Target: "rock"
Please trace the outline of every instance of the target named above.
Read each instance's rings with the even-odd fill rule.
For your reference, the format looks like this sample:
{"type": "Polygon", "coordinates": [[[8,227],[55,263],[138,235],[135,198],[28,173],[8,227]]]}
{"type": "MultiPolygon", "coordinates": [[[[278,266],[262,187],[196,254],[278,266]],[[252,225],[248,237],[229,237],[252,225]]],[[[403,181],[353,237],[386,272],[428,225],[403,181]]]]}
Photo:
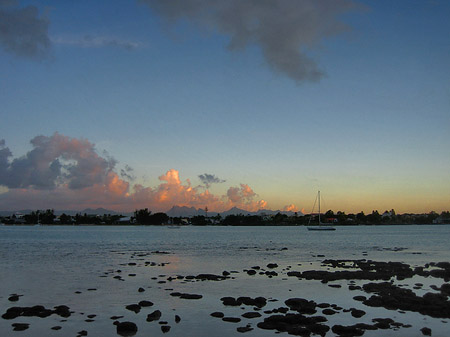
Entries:
{"type": "Polygon", "coordinates": [[[14,331],[23,331],[28,329],[29,328],[29,324],[25,323],[14,323],[12,324],[13,330],[14,331]]]}
{"type": "Polygon", "coordinates": [[[316,313],[316,303],[313,301],[309,301],[305,299],[301,298],[292,298],[287,300],[286,299],[285,303],[290,309],[298,312],[304,314],[312,314],[316,313]]]}
{"type": "Polygon", "coordinates": [[[194,277],[196,278],[194,279],[203,280],[219,281],[224,280],[228,278],[226,276],[210,274],[200,274],[194,277]]]}
{"type": "Polygon", "coordinates": [[[430,328],[424,327],[421,330],[422,334],[426,336],[431,336],[432,334],[432,330],[430,328]]]}
{"type": "Polygon", "coordinates": [[[262,329],[272,330],[276,330],[279,332],[286,332],[291,335],[308,336],[312,334],[316,334],[321,336],[325,336],[328,330],[329,332],[329,327],[319,323],[326,322],[326,317],[317,316],[307,317],[301,314],[287,314],[285,315],[273,315],[265,318],[263,322],[259,322],[257,326],[262,329]]]}
{"type": "Polygon", "coordinates": [[[367,292],[376,294],[363,302],[365,305],[373,307],[383,307],[390,310],[400,310],[416,312],[436,318],[450,318],[450,303],[447,299],[447,297],[441,294],[427,293],[423,297],[418,296],[411,290],[401,288],[389,282],[383,282],[381,283],[370,283],[363,285],[363,289],[367,292]]]}
{"type": "Polygon", "coordinates": [[[161,315],[161,311],[157,310],[155,310],[155,311],[147,315],[147,322],[155,321],[156,319],[156,321],[160,319],[162,314],[161,315]]]}
{"type": "Polygon", "coordinates": [[[252,269],[250,270],[249,271],[248,269],[247,274],[251,276],[256,274],[256,271],[252,269]]]}
{"type": "Polygon", "coordinates": [[[33,316],[43,318],[47,317],[53,314],[56,314],[62,317],[66,318],[70,316],[71,314],[69,307],[63,305],[55,307],[55,310],[46,309],[45,306],[37,305],[32,307],[12,307],[7,309],[6,313],[2,315],[2,318],[7,319],[13,319],[20,316],[33,317],[33,316]]]}
{"type": "Polygon", "coordinates": [[[243,333],[248,332],[253,330],[254,329],[248,326],[244,326],[246,327],[239,327],[235,330],[237,330],[237,332],[243,333]]]}
{"type": "Polygon", "coordinates": [[[267,268],[274,269],[272,268],[277,268],[278,266],[278,264],[274,263],[269,263],[267,266],[267,268]]]}
{"type": "Polygon", "coordinates": [[[53,330],[59,330],[63,328],[60,326],[55,326],[50,328],[53,330]]]}
{"type": "Polygon", "coordinates": [[[16,302],[18,301],[20,296],[16,294],[13,294],[7,299],[12,302],[16,302]]]}
{"type": "Polygon", "coordinates": [[[83,336],[87,336],[88,334],[89,333],[85,330],[82,330],[78,332],[78,336],[81,336],[79,337],[83,336]]]}
{"type": "Polygon", "coordinates": [[[359,318],[365,315],[366,313],[365,311],[357,309],[352,308],[351,311],[351,315],[356,318],[359,318]]]}
{"type": "Polygon", "coordinates": [[[127,305],[126,308],[127,309],[136,313],[136,314],[140,312],[141,308],[142,307],[138,304],[129,304],[131,305],[127,305]]]}
{"type": "Polygon", "coordinates": [[[178,323],[182,320],[181,319],[179,315],[175,315],[175,322],[178,323]]]}
{"type": "Polygon", "coordinates": [[[242,317],[247,318],[254,318],[261,317],[261,314],[257,312],[249,312],[242,314],[242,317]]]}
{"type": "Polygon", "coordinates": [[[237,323],[241,321],[241,319],[236,317],[223,317],[222,320],[226,322],[228,322],[237,323]]]}
{"type": "Polygon", "coordinates": [[[328,315],[333,315],[337,313],[338,312],[332,309],[328,308],[326,310],[325,308],[322,312],[323,314],[328,315]]]}
{"type": "Polygon", "coordinates": [[[224,317],[224,313],[220,312],[214,312],[210,314],[210,316],[218,318],[222,318],[224,317]]]}
{"type": "Polygon", "coordinates": [[[140,307],[148,307],[153,306],[153,303],[151,301],[145,300],[140,301],[138,304],[140,307]]]}
{"type": "Polygon", "coordinates": [[[123,316],[111,316],[110,319],[115,320],[125,317],[123,316]]]}
{"type": "Polygon", "coordinates": [[[161,331],[164,333],[166,333],[170,331],[171,327],[168,325],[165,325],[161,326],[161,331]]]}
{"type": "Polygon", "coordinates": [[[335,325],[332,327],[332,331],[339,336],[351,337],[354,336],[361,336],[364,334],[364,330],[359,327],[355,325],[349,326],[335,325]]]}
{"type": "Polygon", "coordinates": [[[117,322],[116,327],[117,334],[121,335],[122,336],[133,336],[137,333],[138,329],[136,324],[132,322],[124,321],[126,322],[117,322]]]}
{"type": "Polygon", "coordinates": [[[145,289],[141,287],[138,289],[138,292],[145,292],[145,289]]]}
{"type": "Polygon", "coordinates": [[[183,299],[200,299],[204,296],[196,294],[181,293],[177,292],[173,292],[169,295],[176,297],[179,297],[183,299]]]}

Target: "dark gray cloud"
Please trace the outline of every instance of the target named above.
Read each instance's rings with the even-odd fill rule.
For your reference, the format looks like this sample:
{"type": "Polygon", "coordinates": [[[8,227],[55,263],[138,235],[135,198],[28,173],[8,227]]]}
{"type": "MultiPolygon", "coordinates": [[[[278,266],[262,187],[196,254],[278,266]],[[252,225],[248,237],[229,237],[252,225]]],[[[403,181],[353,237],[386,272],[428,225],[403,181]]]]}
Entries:
{"type": "Polygon", "coordinates": [[[78,189],[106,182],[108,174],[114,169],[116,162],[112,157],[103,158],[96,153],[94,145],[86,140],[71,138],[55,133],[52,137],[38,136],[31,140],[33,149],[22,157],[11,160],[12,153],[5,145],[5,140],[0,141],[0,184],[9,188],[18,188],[53,189],[60,184],[65,184],[71,189],[78,189]]]}
{"type": "Polygon", "coordinates": [[[121,168],[120,174],[123,179],[126,179],[130,181],[134,181],[136,178],[134,174],[133,175],[134,170],[133,168],[126,164],[124,168],[122,170],[121,168]]]}
{"type": "Polygon", "coordinates": [[[219,183],[223,183],[227,181],[225,180],[219,179],[219,178],[212,174],[205,173],[198,176],[202,183],[208,188],[212,185],[210,184],[219,183]]]}
{"type": "Polygon", "coordinates": [[[286,75],[297,82],[308,80],[313,81],[319,80],[323,75],[315,60],[307,52],[316,47],[322,39],[340,33],[348,28],[338,17],[356,7],[352,0],[209,0],[140,0],[171,23],[181,20],[186,20],[203,28],[212,29],[231,38],[228,46],[229,50],[239,50],[251,45],[259,46],[267,63],[272,70],[286,75]]]}
{"type": "Polygon", "coordinates": [[[48,33],[49,20],[47,18],[40,16],[37,7],[33,6],[19,7],[18,2],[9,0],[0,0],[0,47],[6,51],[15,55],[28,58],[40,58],[45,57],[48,53],[51,45],[48,33]]]}
{"type": "Polygon", "coordinates": [[[135,41],[121,39],[112,37],[86,35],[82,37],[58,37],[51,40],[56,44],[70,45],[85,48],[95,48],[110,47],[128,50],[130,51],[138,48],[141,44],[135,41]]]}

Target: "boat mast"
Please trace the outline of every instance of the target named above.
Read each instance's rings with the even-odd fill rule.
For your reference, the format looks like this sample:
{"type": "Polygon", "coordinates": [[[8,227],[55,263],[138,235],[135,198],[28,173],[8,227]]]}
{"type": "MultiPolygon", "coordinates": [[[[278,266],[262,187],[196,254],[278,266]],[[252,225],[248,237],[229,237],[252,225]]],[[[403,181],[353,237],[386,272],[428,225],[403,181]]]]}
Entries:
{"type": "Polygon", "coordinates": [[[319,216],[318,215],[319,222],[319,226],[320,224],[320,191],[318,191],[318,208],[319,216]]]}

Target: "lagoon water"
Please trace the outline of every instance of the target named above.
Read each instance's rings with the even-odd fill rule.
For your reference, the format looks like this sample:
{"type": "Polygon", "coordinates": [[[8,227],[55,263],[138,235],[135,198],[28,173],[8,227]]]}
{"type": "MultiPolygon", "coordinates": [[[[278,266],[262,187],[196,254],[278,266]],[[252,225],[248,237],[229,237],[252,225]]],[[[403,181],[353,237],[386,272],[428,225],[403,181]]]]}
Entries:
{"type": "MultiPolygon", "coordinates": [[[[42,305],[49,309],[59,305],[67,305],[73,313],[67,320],[54,314],[46,318],[32,317],[19,317],[12,320],[0,319],[0,336],[77,336],[79,331],[86,330],[89,336],[117,336],[111,316],[125,316],[118,321],[132,321],[139,327],[136,336],[159,336],[163,334],[159,322],[146,322],[147,315],[158,308],[162,313],[161,320],[172,326],[167,336],[226,336],[241,335],[235,328],[248,325],[254,329],[244,334],[250,336],[276,336],[275,331],[259,329],[256,325],[266,316],[263,311],[284,306],[284,300],[295,297],[335,304],[345,309],[354,308],[364,310],[367,314],[358,319],[341,310],[338,314],[327,316],[329,326],[336,324],[372,323],[373,318],[390,318],[412,327],[398,329],[366,331],[364,336],[423,336],[420,328],[429,327],[434,336],[450,336],[450,320],[434,318],[414,312],[406,312],[368,307],[352,298],[357,295],[369,295],[360,290],[348,291],[348,280],[332,282],[343,287],[337,288],[312,280],[302,280],[287,276],[287,271],[298,271],[327,269],[320,264],[325,259],[370,259],[376,261],[395,261],[407,263],[414,267],[431,262],[450,261],[450,226],[415,225],[411,226],[371,226],[339,227],[335,232],[308,232],[305,227],[197,227],[189,226],[180,228],[128,226],[119,227],[103,226],[0,226],[0,314],[4,314],[9,307],[42,305]],[[249,319],[240,316],[245,312],[254,311],[252,307],[225,307],[219,299],[225,296],[263,296],[271,301],[260,311],[263,317],[249,319]],[[189,281],[175,277],[204,273],[221,275],[223,271],[232,272],[229,279],[221,281],[189,281]],[[126,305],[137,303],[143,299],[155,303],[152,307],[144,308],[137,314],[126,309],[126,305]],[[279,273],[271,278],[266,275],[248,275],[245,271],[254,266],[279,273]],[[221,311],[227,316],[242,317],[240,323],[231,323],[210,316],[214,311],[221,311]],[[186,299],[170,296],[171,292],[178,292],[203,295],[199,300],[186,299]],[[30,323],[29,330],[14,332],[11,323],[30,323]],[[22,295],[16,303],[8,300],[11,294],[22,295]],[[273,270],[267,268],[267,263],[275,263],[279,266],[273,270]],[[182,318],[178,324],[174,320],[176,314],[182,318]],[[96,315],[90,322],[87,315],[96,315]],[[61,330],[51,330],[56,326],[60,326],[61,330]]],[[[423,283],[422,289],[413,290],[421,296],[427,292],[435,292],[430,285],[442,286],[443,279],[417,277],[395,282],[411,290],[415,283],[423,283]]],[[[363,285],[367,280],[355,280],[356,285],[363,285]]],[[[330,329],[326,336],[334,336],[330,329]]]]}

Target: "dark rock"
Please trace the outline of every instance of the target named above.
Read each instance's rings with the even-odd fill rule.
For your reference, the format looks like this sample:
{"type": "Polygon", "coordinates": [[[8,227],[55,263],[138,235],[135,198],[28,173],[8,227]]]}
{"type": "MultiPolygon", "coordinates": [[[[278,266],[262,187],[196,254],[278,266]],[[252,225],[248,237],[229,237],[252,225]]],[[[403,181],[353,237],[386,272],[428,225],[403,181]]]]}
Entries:
{"type": "Polygon", "coordinates": [[[298,312],[302,314],[312,314],[316,313],[316,302],[307,300],[302,298],[292,298],[287,300],[286,299],[285,303],[290,309],[298,312]]]}
{"type": "Polygon", "coordinates": [[[357,301],[363,302],[364,301],[368,299],[364,296],[358,295],[360,296],[354,296],[353,299],[357,301]]]}
{"type": "Polygon", "coordinates": [[[332,331],[339,336],[351,337],[354,336],[361,336],[364,334],[364,330],[359,327],[355,325],[349,326],[335,325],[332,327],[332,331]]]}
{"type": "Polygon", "coordinates": [[[115,320],[125,317],[123,316],[111,316],[110,319],[115,320]]]}
{"type": "Polygon", "coordinates": [[[307,317],[301,314],[287,314],[285,315],[276,315],[270,316],[265,318],[263,322],[259,322],[257,326],[262,329],[272,330],[276,330],[280,332],[286,332],[292,335],[309,336],[313,333],[324,337],[328,330],[329,332],[329,327],[319,323],[326,321],[326,318],[319,316],[307,317]]]}
{"type": "Polygon", "coordinates": [[[364,285],[363,288],[366,292],[376,294],[363,302],[365,305],[375,307],[383,307],[390,310],[400,310],[418,312],[422,314],[437,318],[450,318],[450,301],[447,300],[447,297],[441,294],[427,293],[423,297],[418,296],[411,290],[401,288],[389,282],[385,282],[381,283],[369,283],[364,285]]]}
{"type": "Polygon", "coordinates": [[[264,297],[258,297],[254,298],[248,297],[240,297],[236,299],[232,297],[222,297],[221,300],[225,306],[239,306],[243,304],[245,305],[254,306],[260,308],[264,307],[266,305],[267,301],[264,297]]]}
{"type": "Polygon", "coordinates": [[[256,274],[256,271],[251,269],[252,270],[249,270],[248,269],[247,274],[251,276],[256,274]]]}
{"type": "Polygon", "coordinates": [[[330,284],[327,286],[334,288],[341,288],[342,286],[338,284],[330,284]]]}
{"type": "Polygon", "coordinates": [[[175,315],[175,322],[178,323],[182,320],[181,319],[179,315],[175,315]]]}
{"type": "Polygon", "coordinates": [[[222,273],[223,277],[224,275],[225,277],[230,275],[230,272],[226,271],[223,271],[222,273]]]}
{"type": "Polygon", "coordinates": [[[226,322],[228,322],[237,323],[241,321],[241,319],[236,317],[223,317],[222,320],[226,322]]]}
{"type": "Polygon", "coordinates": [[[138,292],[145,292],[145,289],[141,287],[138,289],[138,292]]]}
{"type": "Polygon", "coordinates": [[[277,268],[278,266],[278,264],[274,263],[269,263],[267,266],[267,268],[274,269],[272,268],[277,268]]]}
{"type": "Polygon", "coordinates": [[[13,330],[14,331],[23,331],[28,329],[29,328],[29,324],[25,323],[14,323],[12,324],[13,330]]]}
{"type": "Polygon", "coordinates": [[[330,304],[328,303],[319,303],[321,304],[317,304],[317,307],[324,309],[325,308],[329,308],[330,306],[330,304]]]}
{"type": "Polygon", "coordinates": [[[332,309],[328,308],[326,310],[325,308],[322,312],[323,314],[328,315],[333,315],[337,313],[338,312],[332,309]]]}
{"type": "Polygon", "coordinates": [[[171,327],[172,326],[167,325],[163,325],[162,327],[161,325],[161,331],[164,333],[166,333],[170,331],[171,327]]]}
{"type": "Polygon", "coordinates": [[[356,318],[359,318],[365,315],[366,313],[365,311],[357,309],[352,308],[351,311],[351,315],[356,318]]]}
{"type": "Polygon", "coordinates": [[[69,307],[64,305],[60,305],[60,306],[53,307],[55,308],[54,313],[62,317],[66,318],[71,316],[70,308],[69,307]]]}
{"type": "Polygon", "coordinates": [[[424,327],[421,330],[422,334],[426,336],[431,336],[432,334],[432,330],[430,328],[424,327]]]}
{"type": "Polygon", "coordinates": [[[55,326],[50,328],[53,330],[59,330],[63,328],[60,326],[55,326]]]}
{"type": "Polygon", "coordinates": [[[127,305],[126,308],[127,309],[136,313],[136,314],[140,312],[141,308],[142,307],[138,304],[129,304],[131,305],[127,305]]]}
{"type": "Polygon", "coordinates": [[[56,314],[62,317],[66,318],[71,315],[70,309],[66,306],[63,305],[55,307],[55,310],[46,309],[45,306],[37,305],[32,307],[12,307],[7,309],[6,313],[2,315],[2,318],[7,319],[13,319],[20,316],[33,317],[33,316],[43,318],[47,317],[53,314],[56,314]]]}
{"type": "Polygon", "coordinates": [[[117,322],[116,327],[117,334],[118,334],[121,336],[133,336],[137,333],[138,329],[136,324],[132,322],[124,321],[126,322],[117,322]]]}
{"type": "Polygon", "coordinates": [[[242,317],[247,318],[254,318],[261,317],[261,314],[257,312],[249,312],[242,314],[242,317]]]}
{"type": "Polygon", "coordinates": [[[204,296],[196,294],[181,293],[177,292],[173,292],[169,295],[176,297],[179,297],[183,299],[200,299],[204,296]]]}
{"type": "Polygon", "coordinates": [[[18,301],[20,296],[16,294],[13,294],[7,299],[12,302],[16,302],[18,301]]]}
{"type": "Polygon", "coordinates": [[[207,274],[200,274],[196,276],[195,279],[202,280],[220,281],[223,280],[227,279],[227,277],[221,275],[207,274]]]}
{"type": "Polygon", "coordinates": [[[161,315],[161,311],[157,310],[155,310],[155,311],[147,315],[147,322],[156,321],[160,319],[162,314],[161,315]]]}
{"type": "Polygon", "coordinates": [[[139,302],[138,305],[142,307],[148,307],[153,306],[153,303],[151,301],[145,300],[143,300],[139,302]]]}
{"type": "Polygon", "coordinates": [[[224,317],[224,313],[220,312],[214,312],[210,314],[210,316],[218,318],[222,318],[224,317]]]}
{"type": "Polygon", "coordinates": [[[87,336],[88,334],[89,333],[85,330],[82,330],[78,332],[78,336],[81,336],[79,337],[83,336],[87,336]]]}
{"type": "Polygon", "coordinates": [[[197,294],[190,294],[185,293],[181,294],[180,298],[185,299],[200,299],[204,296],[197,294]]]}
{"type": "Polygon", "coordinates": [[[243,333],[248,332],[253,330],[254,329],[248,326],[244,326],[246,327],[239,327],[235,330],[237,330],[237,332],[243,333]]]}

